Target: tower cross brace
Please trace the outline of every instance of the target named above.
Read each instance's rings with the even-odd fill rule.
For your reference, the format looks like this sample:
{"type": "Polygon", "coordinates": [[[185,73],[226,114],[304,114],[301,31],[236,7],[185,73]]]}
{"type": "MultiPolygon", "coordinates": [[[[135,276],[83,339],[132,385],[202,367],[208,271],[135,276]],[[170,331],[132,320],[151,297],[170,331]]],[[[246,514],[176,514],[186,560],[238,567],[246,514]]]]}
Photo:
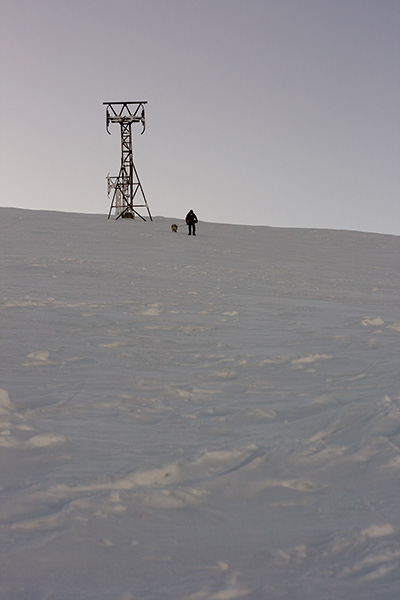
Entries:
{"type": "Polygon", "coordinates": [[[133,160],[132,131],[132,123],[141,123],[143,128],[141,134],[145,132],[145,107],[146,101],[138,101],[134,102],[104,102],[106,109],[106,130],[110,135],[109,126],[112,122],[120,124],[121,146],[121,162],[118,176],[107,176],[108,196],[112,198],[108,218],[110,219],[113,209],[115,209],[116,218],[134,218],[138,215],[143,221],[147,220],[138,212],[137,208],[144,208],[152,222],[152,217],[138,173],[133,160]]]}

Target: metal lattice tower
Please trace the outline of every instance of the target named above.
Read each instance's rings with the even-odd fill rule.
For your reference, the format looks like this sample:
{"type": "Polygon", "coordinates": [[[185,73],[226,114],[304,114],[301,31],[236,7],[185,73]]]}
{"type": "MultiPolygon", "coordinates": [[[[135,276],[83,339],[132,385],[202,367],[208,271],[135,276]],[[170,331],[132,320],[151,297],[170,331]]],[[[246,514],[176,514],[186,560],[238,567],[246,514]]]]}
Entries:
{"type": "Polygon", "coordinates": [[[114,208],[116,218],[135,218],[136,215],[143,220],[147,220],[136,209],[145,208],[151,221],[152,217],[149,208],[133,159],[132,134],[131,127],[133,123],[141,123],[143,127],[141,134],[145,131],[145,101],[136,102],[104,102],[106,109],[106,130],[110,135],[109,126],[111,122],[120,124],[121,142],[121,164],[118,176],[107,176],[108,194],[111,199],[111,204],[108,216],[109,219],[114,208]]]}

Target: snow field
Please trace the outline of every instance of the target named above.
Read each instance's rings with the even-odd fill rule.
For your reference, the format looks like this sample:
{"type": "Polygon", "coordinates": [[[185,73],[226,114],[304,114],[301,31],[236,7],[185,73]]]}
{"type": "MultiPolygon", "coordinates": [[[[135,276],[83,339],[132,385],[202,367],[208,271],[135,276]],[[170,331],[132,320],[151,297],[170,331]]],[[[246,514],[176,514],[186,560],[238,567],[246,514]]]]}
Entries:
{"type": "Polygon", "coordinates": [[[195,600],[270,599],[392,600],[400,590],[399,480],[400,458],[399,296],[400,242],[398,237],[340,231],[292,230],[199,223],[196,239],[189,238],[181,221],[157,217],[153,223],[116,221],[97,216],[1,209],[1,277],[3,290],[0,300],[2,355],[0,403],[0,436],[2,564],[0,590],[5,599],[195,600]],[[169,231],[172,220],[180,225],[177,235],[169,231]]]}

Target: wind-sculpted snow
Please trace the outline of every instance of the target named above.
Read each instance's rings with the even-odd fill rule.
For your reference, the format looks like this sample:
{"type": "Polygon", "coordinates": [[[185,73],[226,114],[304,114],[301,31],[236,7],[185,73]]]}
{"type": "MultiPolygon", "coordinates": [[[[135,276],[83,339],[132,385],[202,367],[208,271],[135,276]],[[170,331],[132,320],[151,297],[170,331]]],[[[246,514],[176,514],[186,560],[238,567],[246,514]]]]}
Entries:
{"type": "Polygon", "coordinates": [[[0,392],[0,517],[1,547],[0,596],[6,600],[322,600],[392,600],[400,594],[399,478],[400,474],[400,238],[342,231],[292,230],[199,223],[197,238],[189,238],[180,220],[178,234],[171,233],[169,219],[156,218],[154,222],[116,221],[97,216],[0,209],[2,290],[0,301],[2,350],[0,392]]]}

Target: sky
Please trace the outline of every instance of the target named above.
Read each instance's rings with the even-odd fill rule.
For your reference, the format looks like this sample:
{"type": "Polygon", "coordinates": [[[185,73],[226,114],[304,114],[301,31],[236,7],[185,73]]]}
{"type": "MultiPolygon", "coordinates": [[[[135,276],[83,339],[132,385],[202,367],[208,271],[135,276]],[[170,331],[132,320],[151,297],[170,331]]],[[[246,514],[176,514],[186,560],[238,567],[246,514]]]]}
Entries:
{"type": "Polygon", "coordinates": [[[1,206],[107,215],[110,207],[106,184],[107,174],[118,175],[120,163],[120,132],[116,124],[107,136],[103,102],[146,100],[146,132],[141,136],[139,127],[132,128],[135,162],[152,215],[182,218],[191,207],[201,221],[281,227],[344,229],[400,235],[400,35],[400,4],[399,0],[144,0],[34,0],[2,0],[1,13],[1,206]]]}

